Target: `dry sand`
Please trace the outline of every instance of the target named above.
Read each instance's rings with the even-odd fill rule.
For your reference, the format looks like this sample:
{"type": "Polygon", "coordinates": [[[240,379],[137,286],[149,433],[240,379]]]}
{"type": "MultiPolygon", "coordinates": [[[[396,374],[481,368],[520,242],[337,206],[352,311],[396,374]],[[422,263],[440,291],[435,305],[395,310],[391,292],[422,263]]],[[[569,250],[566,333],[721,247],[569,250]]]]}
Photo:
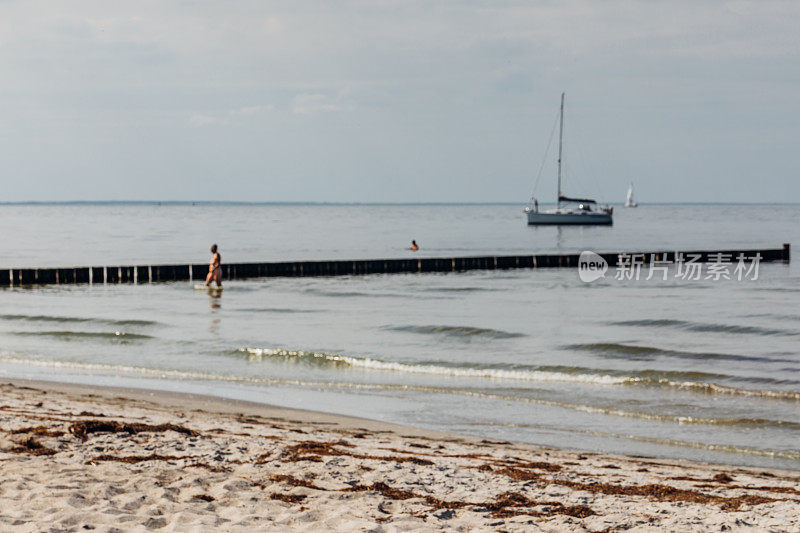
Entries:
{"type": "Polygon", "coordinates": [[[164,531],[338,530],[397,531],[409,530],[546,531],[724,531],[728,530],[797,531],[800,526],[800,472],[757,469],[567,451],[457,436],[358,419],[199,396],[36,382],[13,381],[0,387],[0,531],[122,531],[156,529],[164,531]]]}

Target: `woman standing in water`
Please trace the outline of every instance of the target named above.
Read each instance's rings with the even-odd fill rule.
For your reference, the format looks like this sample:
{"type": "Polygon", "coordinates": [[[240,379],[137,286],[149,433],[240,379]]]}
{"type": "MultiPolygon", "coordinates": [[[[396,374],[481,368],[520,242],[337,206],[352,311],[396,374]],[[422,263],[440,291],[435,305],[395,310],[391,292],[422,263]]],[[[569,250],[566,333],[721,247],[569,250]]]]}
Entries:
{"type": "Polygon", "coordinates": [[[217,244],[213,244],[210,249],[212,256],[209,266],[209,271],[207,276],[205,285],[210,287],[211,281],[216,282],[218,288],[222,286],[221,256],[218,251],[217,244]]]}

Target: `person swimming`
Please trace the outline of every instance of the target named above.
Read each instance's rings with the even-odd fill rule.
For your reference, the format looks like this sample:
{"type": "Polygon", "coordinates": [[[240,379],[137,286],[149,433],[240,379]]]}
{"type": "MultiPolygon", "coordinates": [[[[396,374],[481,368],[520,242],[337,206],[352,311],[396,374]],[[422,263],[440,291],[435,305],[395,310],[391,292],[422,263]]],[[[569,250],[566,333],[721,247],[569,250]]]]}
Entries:
{"type": "Polygon", "coordinates": [[[412,251],[418,251],[419,249],[419,247],[414,239],[413,241],[412,239],[412,243],[410,248],[408,248],[412,251]]]}
{"type": "Polygon", "coordinates": [[[207,276],[205,285],[209,287],[212,282],[216,282],[218,287],[222,287],[221,255],[218,251],[217,244],[213,244],[210,249],[212,254],[212,258],[209,264],[209,271],[207,276]]]}

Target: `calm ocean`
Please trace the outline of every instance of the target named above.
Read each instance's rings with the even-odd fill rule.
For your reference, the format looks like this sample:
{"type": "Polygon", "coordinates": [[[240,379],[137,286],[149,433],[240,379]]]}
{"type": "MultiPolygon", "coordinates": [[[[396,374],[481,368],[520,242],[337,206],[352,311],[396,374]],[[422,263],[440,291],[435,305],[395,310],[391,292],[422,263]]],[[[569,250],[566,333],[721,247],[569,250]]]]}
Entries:
{"type": "MultiPolygon", "coordinates": [[[[800,265],[760,264],[757,280],[667,279],[616,281],[613,270],[595,283],[581,283],[576,269],[530,270],[324,278],[290,278],[229,282],[221,296],[194,290],[189,283],[0,289],[0,376],[189,391],[344,414],[509,440],[582,449],[800,469],[800,265]]],[[[223,261],[406,257],[411,238],[420,243],[422,256],[601,251],[779,247],[786,241],[800,246],[800,205],[645,205],[635,209],[616,208],[614,227],[530,228],[519,205],[111,205],[0,205],[0,229],[4,252],[0,267],[24,267],[205,262],[211,242],[219,243],[223,261]]]]}

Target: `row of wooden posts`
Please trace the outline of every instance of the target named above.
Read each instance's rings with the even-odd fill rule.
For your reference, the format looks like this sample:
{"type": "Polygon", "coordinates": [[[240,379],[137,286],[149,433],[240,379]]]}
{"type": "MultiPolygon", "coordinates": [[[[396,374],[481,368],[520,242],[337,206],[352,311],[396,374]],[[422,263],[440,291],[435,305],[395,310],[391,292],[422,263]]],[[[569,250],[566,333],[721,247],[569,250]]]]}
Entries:
{"type": "MultiPolygon", "coordinates": [[[[543,254],[537,255],[486,256],[466,257],[312,261],[242,263],[227,263],[222,265],[223,279],[230,280],[266,277],[325,276],[342,276],[379,274],[441,272],[456,272],[473,270],[578,267],[579,254],[543,254]]],[[[203,280],[208,270],[208,264],[174,264],[168,265],[106,266],[80,267],[0,269],[0,286],[26,286],[60,284],[146,283],[203,280]]],[[[784,244],[782,248],[763,249],[698,251],[676,251],[605,253],[598,254],[612,267],[635,256],[643,265],[653,261],[674,262],[682,253],[684,258],[699,256],[696,261],[711,262],[723,256],[735,261],[743,253],[749,262],[758,254],[760,262],[790,261],[790,244],[784,244]]]]}

